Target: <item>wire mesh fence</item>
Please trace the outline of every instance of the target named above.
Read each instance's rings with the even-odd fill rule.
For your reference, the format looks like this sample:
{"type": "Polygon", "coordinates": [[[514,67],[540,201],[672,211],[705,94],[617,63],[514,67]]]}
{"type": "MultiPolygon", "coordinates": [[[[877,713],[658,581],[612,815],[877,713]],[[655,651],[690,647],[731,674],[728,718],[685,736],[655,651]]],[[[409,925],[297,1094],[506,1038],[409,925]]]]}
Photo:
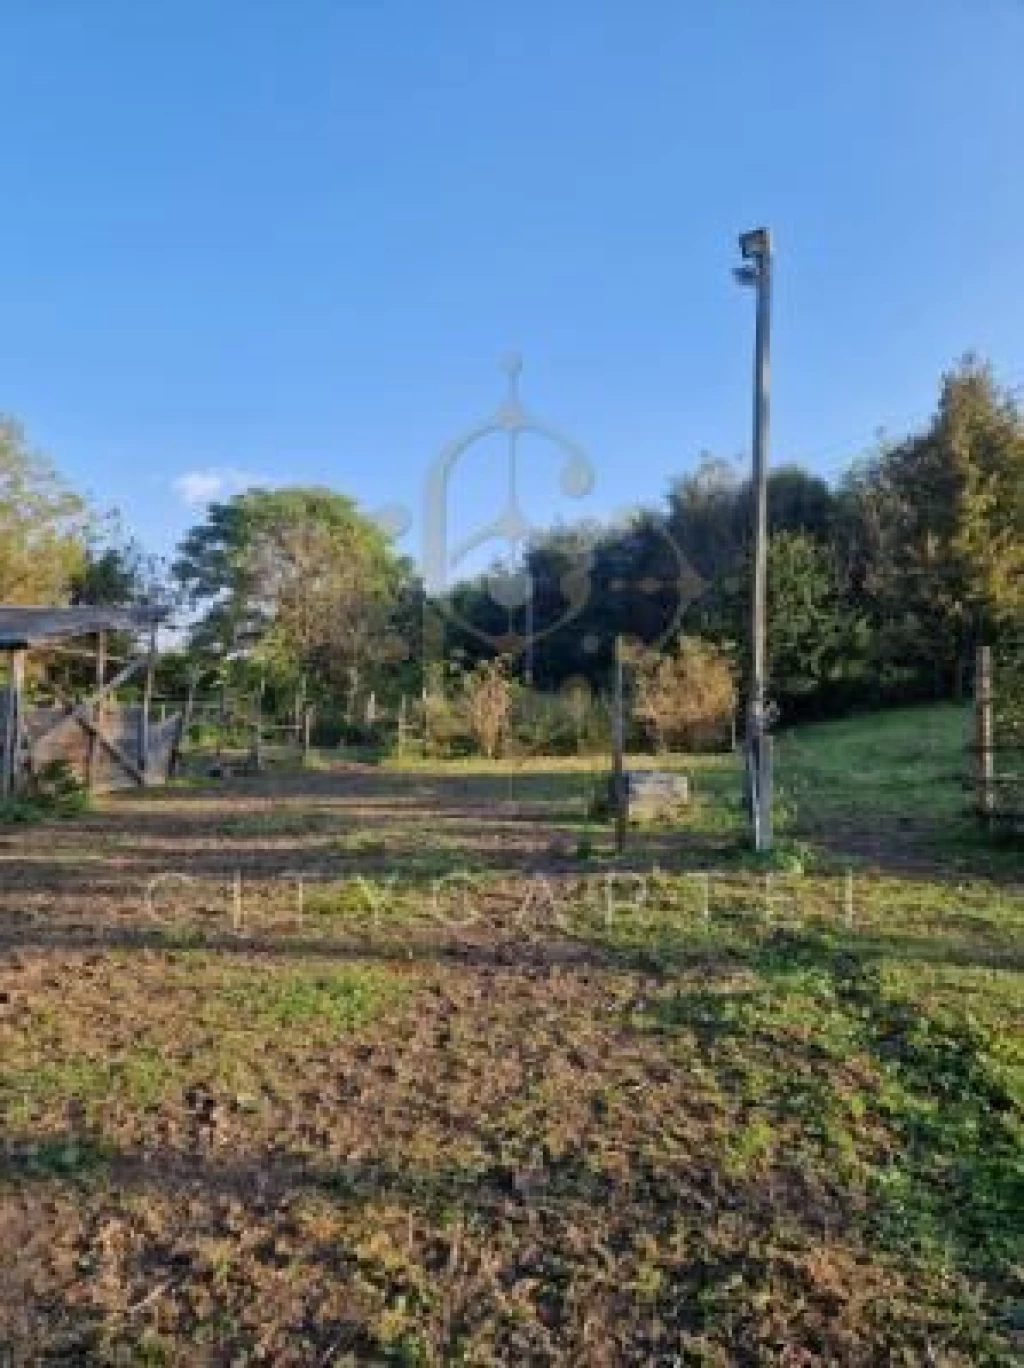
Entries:
{"type": "Polygon", "coordinates": [[[973,775],[978,814],[992,831],[1024,831],[1024,636],[1010,633],[995,644],[980,647],[977,655],[975,696],[976,728],[972,749],[974,762],[973,775]]]}

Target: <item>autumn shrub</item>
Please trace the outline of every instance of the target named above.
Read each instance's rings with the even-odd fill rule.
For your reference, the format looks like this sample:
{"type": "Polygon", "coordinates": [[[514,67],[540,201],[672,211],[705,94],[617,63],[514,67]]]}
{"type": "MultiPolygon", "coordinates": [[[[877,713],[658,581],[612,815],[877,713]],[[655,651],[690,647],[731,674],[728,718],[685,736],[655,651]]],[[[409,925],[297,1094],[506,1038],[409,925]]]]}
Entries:
{"type": "Polygon", "coordinates": [[[657,749],[706,749],[727,743],[736,704],[736,688],[732,664],[727,654],[715,645],[694,637],[682,637],[673,651],[663,653],[639,652],[632,664],[634,687],[633,713],[657,749]]]}
{"type": "Polygon", "coordinates": [[[504,660],[494,659],[479,664],[464,677],[464,693],[466,716],[469,727],[479,749],[489,759],[495,759],[501,751],[507,735],[512,704],[513,689],[504,660]]]}

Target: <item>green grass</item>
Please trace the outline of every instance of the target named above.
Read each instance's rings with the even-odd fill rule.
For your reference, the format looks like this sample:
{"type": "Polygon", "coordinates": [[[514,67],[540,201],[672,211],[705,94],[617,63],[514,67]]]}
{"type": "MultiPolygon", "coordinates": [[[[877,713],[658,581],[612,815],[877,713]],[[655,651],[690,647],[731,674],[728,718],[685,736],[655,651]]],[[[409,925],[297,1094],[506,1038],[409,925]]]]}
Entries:
{"type": "Polygon", "coordinates": [[[330,1030],[351,1030],[363,1025],[395,1002],[398,990],[395,980],[385,972],[366,968],[336,970],[253,974],[220,990],[220,999],[229,1004],[236,1023],[255,1028],[310,1026],[330,1030]]]}
{"type": "Polygon", "coordinates": [[[127,1050],[120,1058],[96,1057],[91,1054],[73,1052],[62,1058],[4,1070],[0,1076],[0,1095],[6,1100],[12,1116],[41,1103],[75,1099],[87,1107],[102,1102],[119,1101],[131,1107],[144,1108],[159,1100],[171,1076],[171,1068],[164,1056],[152,1046],[127,1050]]]}
{"type": "MultiPolygon", "coordinates": [[[[355,1032],[397,1006],[407,991],[403,982],[385,969],[374,965],[240,968],[222,964],[209,952],[189,948],[169,951],[162,977],[163,998],[181,1019],[172,1034],[146,1012],[146,997],[138,998],[127,984],[110,1000],[103,1018],[78,1019],[72,1008],[37,1008],[30,1024],[0,1063],[0,1103],[11,1126],[24,1127],[44,1116],[60,1117],[72,1106],[102,1132],[105,1120],[120,1111],[141,1114],[157,1109],[196,1080],[212,1080],[224,1088],[248,1087],[277,1050],[355,1032]],[[136,1043],[112,1045],[111,1034],[121,1041],[129,1035],[136,1043]]],[[[131,974],[131,961],[125,956],[125,972],[131,974]]]]}

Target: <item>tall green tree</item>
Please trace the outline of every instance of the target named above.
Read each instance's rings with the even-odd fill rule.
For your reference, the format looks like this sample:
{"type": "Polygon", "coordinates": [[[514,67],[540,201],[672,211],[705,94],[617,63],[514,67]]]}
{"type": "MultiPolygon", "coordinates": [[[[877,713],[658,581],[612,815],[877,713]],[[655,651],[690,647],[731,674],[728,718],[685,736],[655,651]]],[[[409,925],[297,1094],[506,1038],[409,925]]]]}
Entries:
{"type": "Polygon", "coordinates": [[[1024,421],[1011,396],[999,389],[987,367],[970,357],[944,378],[937,412],[927,428],[886,449],[855,477],[850,486],[858,511],[864,589],[876,616],[881,659],[890,666],[930,672],[936,692],[946,692],[961,672],[975,641],[1010,621],[1024,622],[1024,421]]]}
{"type": "Polygon", "coordinates": [[[408,566],[394,553],[384,532],[343,495],[320,487],[295,487],[270,490],[251,490],[209,507],[205,520],[186,533],[173,568],[183,592],[202,614],[192,633],[194,646],[221,658],[241,652],[282,676],[304,673],[332,690],[350,689],[357,678],[400,653],[394,629],[396,609],[408,579],[408,566]]]}
{"type": "Polygon", "coordinates": [[[770,540],[768,554],[768,655],[770,692],[784,707],[802,707],[840,672],[852,639],[850,613],[841,596],[837,566],[833,550],[805,532],[779,532],[770,540]]]}
{"type": "Polygon", "coordinates": [[[76,574],[82,569],[86,554],[87,511],[83,500],[65,485],[48,461],[28,448],[22,428],[11,419],[0,417],[0,603],[28,605],[62,604],[68,600],[76,574]]]}

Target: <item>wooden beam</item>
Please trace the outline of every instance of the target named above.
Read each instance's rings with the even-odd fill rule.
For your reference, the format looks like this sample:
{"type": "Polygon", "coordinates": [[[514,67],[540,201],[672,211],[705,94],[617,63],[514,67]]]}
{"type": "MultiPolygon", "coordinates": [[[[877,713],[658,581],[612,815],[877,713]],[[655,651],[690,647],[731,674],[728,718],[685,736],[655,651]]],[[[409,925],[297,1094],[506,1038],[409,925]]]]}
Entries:
{"type": "Polygon", "coordinates": [[[135,762],[107,735],[87,712],[81,711],[74,715],[75,720],[86,729],[97,744],[103,747],[140,786],[145,786],[145,775],[135,762]]]}

